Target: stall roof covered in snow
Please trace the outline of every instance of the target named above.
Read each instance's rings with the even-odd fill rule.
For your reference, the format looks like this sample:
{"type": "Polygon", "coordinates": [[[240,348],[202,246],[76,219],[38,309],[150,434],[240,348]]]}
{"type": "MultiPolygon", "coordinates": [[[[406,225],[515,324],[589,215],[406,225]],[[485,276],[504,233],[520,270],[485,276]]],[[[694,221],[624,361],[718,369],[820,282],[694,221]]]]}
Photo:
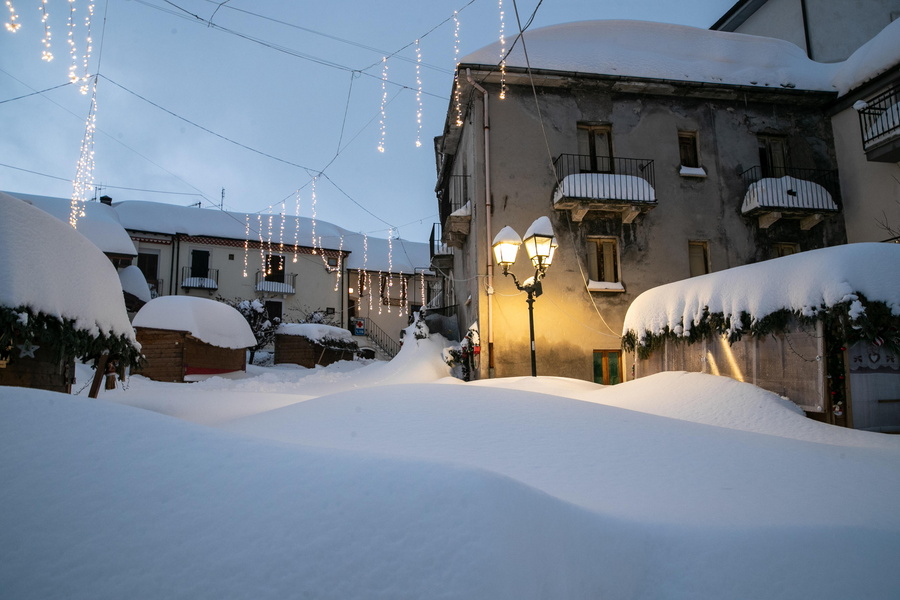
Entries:
{"type": "Polygon", "coordinates": [[[119,279],[111,262],[95,245],[65,222],[21,200],[0,191],[0,306],[11,308],[27,307],[33,312],[74,322],[75,329],[85,331],[94,336],[113,334],[134,341],[134,332],[128,319],[119,279]]]}
{"type": "Polygon", "coordinates": [[[306,338],[317,343],[324,343],[328,341],[336,340],[343,341],[352,341],[352,336],[348,330],[338,327],[323,324],[309,323],[282,323],[278,328],[276,333],[282,335],[298,336],[306,338]]]}
{"type": "MultiPolygon", "coordinates": [[[[86,215],[77,219],[77,231],[86,237],[105,253],[116,255],[133,256],[137,255],[135,247],[129,235],[119,220],[117,213],[108,205],[98,202],[91,201],[80,203],[86,215]]],[[[71,200],[62,198],[40,196],[7,192],[11,196],[21,199],[52,215],[67,224],[69,223],[71,207],[71,200]]]]}
{"type": "MultiPolygon", "coordinates": [[[[269,239],[269,215],[261,213],[249,214],[140,201],[128,201],[113,204],[124,227],[129,230],[170,235],[180,234],[244,240],[249,226],[251,240],[269,239]]],[[[399,238],[389,241],[385,238],[369,237],[362,233],[349,231],[326,221],[315,220],[316,245],[321,248],[351,252],[344,267],[351,269],[362,269],[410,273],[430,265],[430,251],[427,243],[404,240],[399,238]]],[[[273,214],[271,231],[279,243],[313,247],[313,219],[301,216],[273,214]]]]}
{"type": "MultiPolygon", "coordinates": [[[[528,58],[526,62],[522,43],[517,44],[506,57],[506,66],[547,70],[677,81],[746,86],[764,88],[793,88],[815,91],[835,91],[842,95],[900,64],[900,21],[895,21],[843,62],[826,64],[811,61],[798,46],[784,40],[729,32],[715,31],[673,24],[620,20],[604,20],[562,24],[529,31],[526,35],[528,58]]],[[[500,43],[496,42],[463,58],[461,64],[495,65],[500,62],[500,43]]]]}
{"type": "Polygon", "coordinates": [[[860,243],[820,249],[730,269],[653,288],[638,296],[627,311],[623,333],[641,339],[648,332],[652,335],[662,335],[667,329],[678,335],[687,335],[692,326],[701,322],[705,312],[723,315],[736,323],[743,312],[756,321],[783,309],[807,316],[816,316],[817,310],[852,301],[851,310],[861,310],[856,294],[862,293],[867,300],[885,302],[895,315],[900,315],[900,244],[860,243]]]}
{"type": "Polygon", "coordinates": [[[249,325],[239,311],[224,303],[209,299],[187,296],[161,296],[145,304],[136,315],[133,322],[135,327],[185,331],[204,342],[217,347],[235,349],[255,346],[257,341],[249,325]]]}

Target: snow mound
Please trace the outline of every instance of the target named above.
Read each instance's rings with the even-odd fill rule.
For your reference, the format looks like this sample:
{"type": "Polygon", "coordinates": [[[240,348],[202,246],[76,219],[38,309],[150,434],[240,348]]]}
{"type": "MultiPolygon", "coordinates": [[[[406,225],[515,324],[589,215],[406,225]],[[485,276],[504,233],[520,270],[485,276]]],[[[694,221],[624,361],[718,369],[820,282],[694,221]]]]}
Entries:
{"type": "Polygon", "coordinates": [[[151,301],[151,293],[148,284],[144,275],[140,268],[135,265],[129,265],[118,272],[123,291],[133,295],[145,303],[151,301]]]}
{"type": "Polygon", "coordinates": [[[73,321],[75,329],[84,331],[93,336],[113,334],[134,342],[134,331],[128,319],[120,282],[113,264],[92,242],[64,222],[22,200],[0,192],[0,306],[11,308],[27,307],[36,313],[73,321]]]}
{"type": "Polygon", "coordinates": [[[161,296],[145,304],[135,316],[133,321],[134,327],[140,327],[181,331],[186,331],[203,342],[219,347],[232,349],[247,348],[257,345],[256,339],[249,325],[240,312],[226,304],[209,299],[187,296],[161,296]]]}

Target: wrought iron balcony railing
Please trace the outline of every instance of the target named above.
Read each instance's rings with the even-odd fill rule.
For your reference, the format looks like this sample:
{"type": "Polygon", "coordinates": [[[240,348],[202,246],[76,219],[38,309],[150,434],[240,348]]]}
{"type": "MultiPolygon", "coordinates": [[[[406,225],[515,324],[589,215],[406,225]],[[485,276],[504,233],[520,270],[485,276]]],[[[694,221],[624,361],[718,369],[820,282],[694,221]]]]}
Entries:
{"type": "Polygon", "coordinates": [[[893,88],[866,101],[858,103],[857,107],[864,150],[870,160],[874,160],[882,162],[897,162],[900,158],[900,88],[893,88]]]}
{"type": "Polygon", "coordinates": [[[182,269],[182,280],[181,287],[189,289],[193,288],[198,289],[214,290],[218,289],[218,269],[199,270],[185,265],[182,269]]]}
{"type": "Polygon", "coordinates": [[[286,273],[283,271],[267,275],[261,271],[256,271],[255,291],[263,293],[292,294],[296,294],[296,273],[286,273]]]}
{"type": "Polygon", "coordinates": [[[556,209],[571,210],[573,220],[580,221],[586,213],[592,210],[601,212],[622,214],[623,222],[630,223],[638,215],[654,207],[656,203],[654,163],[652,159],[601,157],[586,155],[562,154],[553,162],[558,183],[554,189],[553,202],[556,209]]]}
{"type": "Polygon", "coordinates": [[[757,209],[805,212],[834,212],[840,209],[839,183],[837,170],[803,169],[786,167],[776,168],[765,168],[755,165],[741,174],[747,191],[743,200],[742,213],[746,214],[757,209]]]}

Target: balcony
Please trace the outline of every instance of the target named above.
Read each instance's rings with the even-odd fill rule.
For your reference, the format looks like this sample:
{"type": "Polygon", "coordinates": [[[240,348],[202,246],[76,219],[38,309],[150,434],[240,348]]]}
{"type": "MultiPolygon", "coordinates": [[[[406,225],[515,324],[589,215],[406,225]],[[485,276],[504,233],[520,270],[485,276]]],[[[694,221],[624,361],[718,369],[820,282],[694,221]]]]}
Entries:
{"type": "Polygon", "coordinates": [[[468,192],[469,177],[464,175],[455,175],[447,178],[443,187],[437,190],[442,237],[443,242],[454,247],[461,247],[470,233],[471,211],[471,205],[468,192]]]}
{"type": "Polygon", "coordinates": [[[558,183],[553,195],[553,206],[559,210],[570,210],[573,221],[580,222],[588,212],[594,211],[612,216],[621,216],[623,223],[632,223],[638,215],[648,212],[656,205],[654,165],[651,159],[597,157],[586,155],[562,154],[553,162],[558,183]]]}
{"type": "Polygon", "coordinates": [[[869,161],[882,162],[900,162],[900,88],[894,88],[867,101],[859,102],[854,106],[858,112],[864,150],[869,161]]]}
{"type": "Polygon", "coordinates": [[[181,287],[188,289],[203,289],[212,291],[218,289],[218,269],[212,269],[202,270],[193,268],[185,265],[182,269],[182,280],[181,287]]]}
{"type": "Polygon", "coordinates": [[[741,174],[747,190],[742,203],[741,212],[745,216],[758,218],[759,228],[766,229],[782,218],[800,219],[801,230],[808,230],[822,221],[827,214],[839,212],[839,184],[836,170],[801,169],[791,168],[774,168],[764,169],[758,165],[747,170],[741,174]]]}
{"type": "Polygon", "coordinates": [[[286,273],[282,270],[280,271],[274,271],[267,275],[261,271],[256,271],[255,291],[261,293],[269,293],[286,295],[296,293],[296,273],[286,273]]]}
{"type": "Polygon", "coordinates": [[[446,273],[453,267],[453,254],[450,245],[443,241],[441,223],[434,223],[432,229],[430,236],[430,254],[431,268],[440,273],[446,273]]]}

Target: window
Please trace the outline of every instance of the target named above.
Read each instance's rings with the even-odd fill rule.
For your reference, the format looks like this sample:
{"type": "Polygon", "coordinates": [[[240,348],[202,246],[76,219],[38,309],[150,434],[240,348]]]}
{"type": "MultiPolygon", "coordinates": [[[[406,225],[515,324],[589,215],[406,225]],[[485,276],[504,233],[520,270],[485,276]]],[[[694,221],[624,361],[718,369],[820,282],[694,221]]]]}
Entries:
{"type": "Polygon", "coordinates": [[[678,136],[680,163],[681,167],[700,168],[698,144],[698,136],[697,132],[679,131],[678,136]]]}
{"type": "Polygon", "coordinates": [[[266,255],[265,264],[265,272],[264,277],[265,281],[283,283],[285,282],[285,260],[283,256],[269,254],[271,255],[266,255]]]}
{"type": "Polygon", "coordinates": [[[788,256],[800,252],[799,245],[795,243],[775,243],[772,247],[772,252],[773,258],[788,256]]]}
{"type": "Polygon", "coordinates": [[[195,278],[208,278],[209,276],[210,252],[205,250],[191,250],[191,262],[190,277],[195,278]]]}
{"type": "Polygon", "coordinates": [[[594,382],[599,384],[608,385],[620,384],[623,380],[621,371],[622,363],[622,355],[620,350],[593,350],[593,364],[594,382]]]}
{"type": "Polygon", "coordinates": [[[590,279],[597,282],[620,283],[617,238],[590,238],[588,242],[588,266],[590,279]]]}
{"type": "Polygon", "coordinates": [[[762,177],[771,178],[776,178],[785,176],[789,161],[787,142],[785,137],[781,136],[775,136],[766,135],[758,137],[759,147],[759,156],[762,177]]]}
{"type": "Polygon", "coordinates": [[[689,241],[689,261],[690,277],[693,277],[706,274],[710,272],[709,265],[709,256],[708,243],[704,241],[689,241]]]}
{"type": "Polygon", "coordinates": [[[607,125],[593,125],[579,124],[577,129],[578,139],[578,154],[585,157],[581,165],[582,171],[602,173],[613,173],[613,158],[611,134],[611,127],[607,125]]]}
{"type": "Polygon", "coordinates": [[[281,320],[283,315],[283,303],[279,301],[265,301],[264,306],[269,319],[272,320],[277,319],[281,320]]]}

